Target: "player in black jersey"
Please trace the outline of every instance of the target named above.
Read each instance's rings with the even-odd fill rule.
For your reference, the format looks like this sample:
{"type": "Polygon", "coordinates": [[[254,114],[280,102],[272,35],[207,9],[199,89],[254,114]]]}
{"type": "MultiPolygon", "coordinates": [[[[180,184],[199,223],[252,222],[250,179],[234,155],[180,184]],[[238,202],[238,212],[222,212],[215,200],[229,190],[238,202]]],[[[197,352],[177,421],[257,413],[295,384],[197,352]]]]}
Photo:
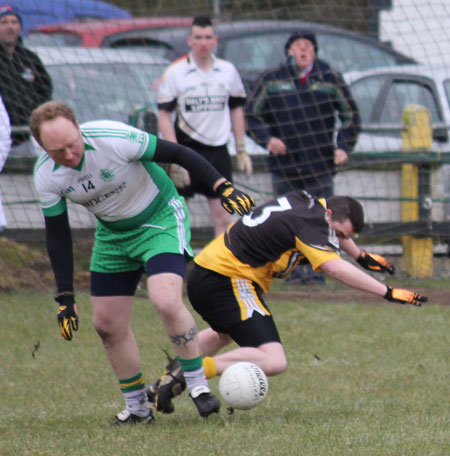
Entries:
{"type": "Polygon", "coordinates": [[[188,277],[187,289],[189,298],[194,308],[212,328],[199,332],[200,346],[204,356],[203,361],[207,378],[219,375],[232,363],[240,361],[254,362],[262,368],[267,375],[277,375],[286,369],[287,361],[277,329],[269,309],[263,299],[263,294],[269,290],[274,278],[287,276],[299,263],[310,262],[315,270],[321,270],[337,280],[352,287],[383,297],[389,301],[419,306],[428,299],[412,291],[386,286],[354,265],[339,256],[342,249],[367,270],[392,273],[396,270],[384,257],[361,250],[351,238],[365,227],[363,209],[359,202],[350,197],[336,196],[326,200],[313,198],[305,191],[294,191],[256,208],[250,215],[246,215],[205,247],[194,260],[195,264],[188,277]],[[235,340],[239,348],[214,356],[218,351],[235,340]]]}
{"type": "Polygon", "coordinates": [[[253,362],[260,366],[267,375],[277,375],[287,368],[287,361],[277,328],[270,311],[263,298],[263,294],[269,290],[274,278],[287,276],[299,263],[310,262],[314,270],[321,270],[344,284],[383,297],[389,301],[419,306],[428,299],[412,291],[387,286],[340,257],[340,250],[344,251],[366,269],[373,271],[395,273],[393,265],[382,256],[360,250],[351,237],[364,228],[364,216],[363,209],[359,202],[349,197],[337,196],[326,199],[315,199],[304,191],[292,191],[255,209],[252,213],[243,217],[206,246],[194,259],[194,266],[188,277],[187,286],[188,295],[193,307],[211,327],[199,333],[200,347],[203,354],[203,364],[207,378],[219,375],[231,364],[240,361],[253,362]],[[240,347],[214,356],[218,351],[234,341],[240,347]]]}

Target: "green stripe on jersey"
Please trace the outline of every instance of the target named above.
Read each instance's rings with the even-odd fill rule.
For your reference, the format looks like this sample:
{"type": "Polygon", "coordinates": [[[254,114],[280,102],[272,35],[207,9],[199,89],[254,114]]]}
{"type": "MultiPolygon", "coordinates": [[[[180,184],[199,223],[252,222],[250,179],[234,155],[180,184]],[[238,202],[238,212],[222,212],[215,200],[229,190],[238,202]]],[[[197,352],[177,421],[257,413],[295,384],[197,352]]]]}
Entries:
{"type": "Polygon", "coordinates": [[[59,202],[56,205],[55,202],[58,198],[56,198],[50,202],[45,203],[47,204],[40,203],[43,214],[48,217],[60,215],[61,214],[67,210],[67,206],[65,198],[61,198],[59,202]]]}

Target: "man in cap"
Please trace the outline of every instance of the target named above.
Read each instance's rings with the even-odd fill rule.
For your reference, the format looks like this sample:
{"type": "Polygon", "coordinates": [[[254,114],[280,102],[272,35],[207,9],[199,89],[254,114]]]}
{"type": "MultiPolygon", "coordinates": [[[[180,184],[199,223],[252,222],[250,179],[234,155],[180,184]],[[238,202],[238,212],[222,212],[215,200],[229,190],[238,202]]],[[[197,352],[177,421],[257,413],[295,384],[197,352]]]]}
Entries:
{"type": "Polygon", "coordinates": [[[316,36],[308,30],[299,30],[290,36],[285,45],[286,63],[263,74],[258,81],[248,101],[247,110],[248,130],[252,137],[269,151],[268,164],[272,177],[273,195],[278,196],[295,189],[307,191],[314,196],[327,198],[333,196],[333,177],[338,166],[345,163],[355,144],[360,130],[360,119],[357,107],[340,73],[334,70],[325,62],[317,58],[318,46],[316,36]],[[336,117],[340,120],[339,130],[336,129],[336,117]]]}
{"type": "Polygon", "coordinates": [[[0,5],[0,93],[9,116],[12,129],[12,150],[24,154],[32,154],[33,149],[27,129],[29,118],[33,109],[51,98],[52,92],[52,84],[51,79],[39,57],[34,53],[23,46],[21,41],[22,21],[19,12],[9,5],[0,5]]]}

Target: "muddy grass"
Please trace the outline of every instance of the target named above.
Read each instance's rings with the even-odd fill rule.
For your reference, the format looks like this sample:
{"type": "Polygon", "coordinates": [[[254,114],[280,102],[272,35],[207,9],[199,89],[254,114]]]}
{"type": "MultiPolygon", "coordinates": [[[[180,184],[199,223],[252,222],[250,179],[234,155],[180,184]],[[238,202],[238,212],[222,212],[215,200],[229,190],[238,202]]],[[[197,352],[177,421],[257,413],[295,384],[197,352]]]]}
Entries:
{"type": "MultiPolygon", "coordinates": [[[[24,244],[0,237],[0,291],[48,290],[53,291],[55,287],[54,277],[45,247],[41,244],[24,244]]],[[[267,297],[268,300],[298,300],[340,302],[347,302],[351,301],[371,305],[383,303],[379,298],[359,291],[342,286],[330,280],[328,281],[326,286],[288,286],[278,280],[267,297]]],[[[443,268],[448,269],[448,259],[436,259],[437,279],[421,280],[407,279],[400,277],[388,277],[386,281],[393,285],[411,288],[415,289],[428,297],[430,304],[450,305],[450,279],[441,276],[443,268]]],[[[74,244],[75,271],[74,278],[76,290],[89,291],[89,262],[92,244],[89,240],[74,244]]]]}

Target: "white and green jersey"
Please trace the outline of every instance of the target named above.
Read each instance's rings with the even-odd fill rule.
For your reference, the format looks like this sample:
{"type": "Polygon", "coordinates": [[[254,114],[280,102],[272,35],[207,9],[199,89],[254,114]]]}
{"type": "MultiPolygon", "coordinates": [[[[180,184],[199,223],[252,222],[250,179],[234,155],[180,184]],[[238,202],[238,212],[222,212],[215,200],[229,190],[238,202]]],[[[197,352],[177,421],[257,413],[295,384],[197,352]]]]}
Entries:
{"type": "Polygon", "coordinates": [[[213,66],[210,71],[204,72],[199,68],[190,54],[170,64],[163,76],[158,95],[158,104],[173,103],[176,99],[177,125],[183,132],[196,141],[209,146],[221,146],[227,143],[231,130],[231,124],[229,102],[230,98],[246,98],[244,86],[237,70],[231,62],[214,57],[213,66]]]}
{"type": "Polygon", "coordinates": [[[104,120],[84,123],[80,126],[85,146],[85,152],[82,160],[76,168],[70,168],[59,165],[45,152],[41,154],[35,166],[34,177],[41,207],[45,216],[56,216],[66,211],[66,199],[83,206],[92,213],[107,227],[120,231],[137,227],[146,221],[173,197],[177,195],[175,187],[162,168],[152,161],[156,149],[157,137],[120,122],[104,120]]]}

